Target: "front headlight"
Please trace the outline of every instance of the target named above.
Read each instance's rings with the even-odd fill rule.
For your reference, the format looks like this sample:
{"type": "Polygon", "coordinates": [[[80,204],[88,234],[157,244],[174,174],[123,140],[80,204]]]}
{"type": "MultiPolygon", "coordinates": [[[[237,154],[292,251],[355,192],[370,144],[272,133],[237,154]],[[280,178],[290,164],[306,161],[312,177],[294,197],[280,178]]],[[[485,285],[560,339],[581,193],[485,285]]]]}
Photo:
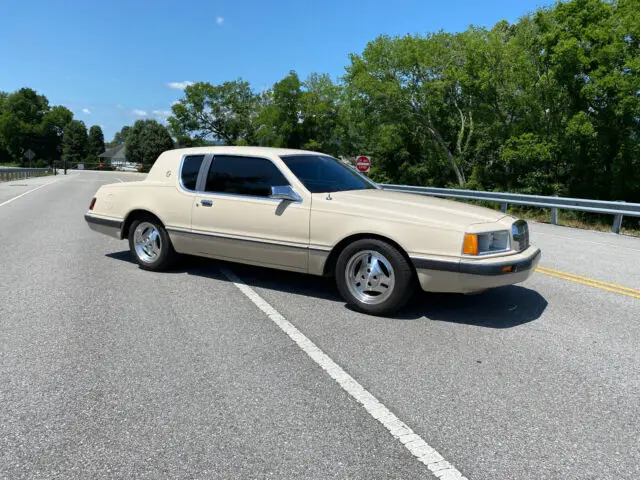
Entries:
{"type": "Polygon", "coordinates": [[[480,255],[504,252],[509,250],[509,242],[510,236],[508,230],[501,230],[492,232],[473,234],[465,234],[462,254],[471,255],[480,255]]]}

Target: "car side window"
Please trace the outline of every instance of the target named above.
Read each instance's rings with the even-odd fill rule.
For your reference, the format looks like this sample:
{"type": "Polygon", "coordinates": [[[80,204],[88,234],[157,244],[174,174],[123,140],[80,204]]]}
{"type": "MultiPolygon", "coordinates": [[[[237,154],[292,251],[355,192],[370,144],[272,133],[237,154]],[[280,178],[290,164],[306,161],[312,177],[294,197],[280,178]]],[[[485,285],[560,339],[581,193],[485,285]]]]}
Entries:
{"type": "Polygon", "coordinates": [[[184,187],[189,190],[196,190],[197,178],[205,155],[191,155],[185,157],[182,165],[181,176],[181,180],[184,187]]]}
{"type": "Polygon", "coordinates": [[[281,172],[271,161],[261,158],[235,156],[215,155],[208,173],[205,190],[212,193],[220,193],[261,197],[268,197],[271,193],[271,186],[285,186],[290,184],[281,172]]]}

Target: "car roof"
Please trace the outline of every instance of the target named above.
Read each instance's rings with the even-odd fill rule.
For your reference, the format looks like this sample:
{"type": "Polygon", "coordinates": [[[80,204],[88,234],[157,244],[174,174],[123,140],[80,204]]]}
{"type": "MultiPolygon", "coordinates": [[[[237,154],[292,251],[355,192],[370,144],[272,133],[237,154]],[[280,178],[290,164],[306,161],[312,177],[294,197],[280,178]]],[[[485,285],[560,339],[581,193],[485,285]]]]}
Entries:
{"type": "Polygon", "coordinates": [[[165,183],[169,183],[173,181],[171,174],[166,172],[173,168],[177,174],[180,161],[183,156],[191,154],[222,154],[254,156],[258,156],[270,158],[287,155],[327,155],[319,152],[304,150],[265,147],[247,146],[203,146],[178,149],[166,150],[160,155],[151,168],[146,178],[147,181],[155,181],[165,183]]]}
{"type": "Polygon", "coordinates": [[[204,146],[200,147],[195,147],[176,149],[170,151],[180,156],[191,153],[220,154],[237,154],[263,156],[299,155],[328,155],[320,152],[305,150],[267,147],[251,146],[204,146]]]}

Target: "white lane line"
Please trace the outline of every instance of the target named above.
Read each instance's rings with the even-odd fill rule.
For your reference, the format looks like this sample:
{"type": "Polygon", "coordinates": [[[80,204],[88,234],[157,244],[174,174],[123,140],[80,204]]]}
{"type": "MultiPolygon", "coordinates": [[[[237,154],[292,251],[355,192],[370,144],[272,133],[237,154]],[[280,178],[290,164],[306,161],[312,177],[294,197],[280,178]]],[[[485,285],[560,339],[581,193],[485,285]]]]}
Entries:
{"type": "Polygon", "coordinates": [[[122,183],[124,183],[124,181],[122,179],[118,178],[115,179],[122,183]]]}
{"type": "Polygon", "coordinates": [[[39,189],[45,186],[50,185],[57,182],[60,179],[57,179],[53,181],[48,183],[43,184],[33,189],[27,191],[2,203],[0,203],[0,207],[1,207],[10,203],[22,197],[39,189]]]}
{"type": "Polygon", "coordinates": [[[362,405],[369,414],[378,421],[413,455],[431,471],[439,480],[467,480],[459,471],[442,457],[435,449],[430,446],[406,424],[400,420],[360,384],[345,371],[250,287],[229,270],[222,268],[222,273],[284,332],[316,363],[351,396],[362,405]]]}

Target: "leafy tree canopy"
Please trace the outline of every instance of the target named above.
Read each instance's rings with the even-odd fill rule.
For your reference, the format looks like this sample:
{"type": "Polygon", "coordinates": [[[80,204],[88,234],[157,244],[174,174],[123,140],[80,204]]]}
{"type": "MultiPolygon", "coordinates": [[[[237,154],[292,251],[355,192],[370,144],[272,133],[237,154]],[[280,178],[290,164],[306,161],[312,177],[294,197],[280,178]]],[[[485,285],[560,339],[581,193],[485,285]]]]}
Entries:
{"type": "Polygon", "coordinates": [[[140,163],[146,166],[151,166],[162,152],[175,148],[174,147],[173,141],[166,127],[154,120],[137,120],[126,137],[126,161],[140,163]]]}
{"type": "Polygon", "coordinates": [[[88,147],[87,145],[88,153],[92,159],[97,159],[99,155],[105,151],[105,145],[103,132],[100,126],[95,125],[90,128],[88,136],[88,147]]]}

